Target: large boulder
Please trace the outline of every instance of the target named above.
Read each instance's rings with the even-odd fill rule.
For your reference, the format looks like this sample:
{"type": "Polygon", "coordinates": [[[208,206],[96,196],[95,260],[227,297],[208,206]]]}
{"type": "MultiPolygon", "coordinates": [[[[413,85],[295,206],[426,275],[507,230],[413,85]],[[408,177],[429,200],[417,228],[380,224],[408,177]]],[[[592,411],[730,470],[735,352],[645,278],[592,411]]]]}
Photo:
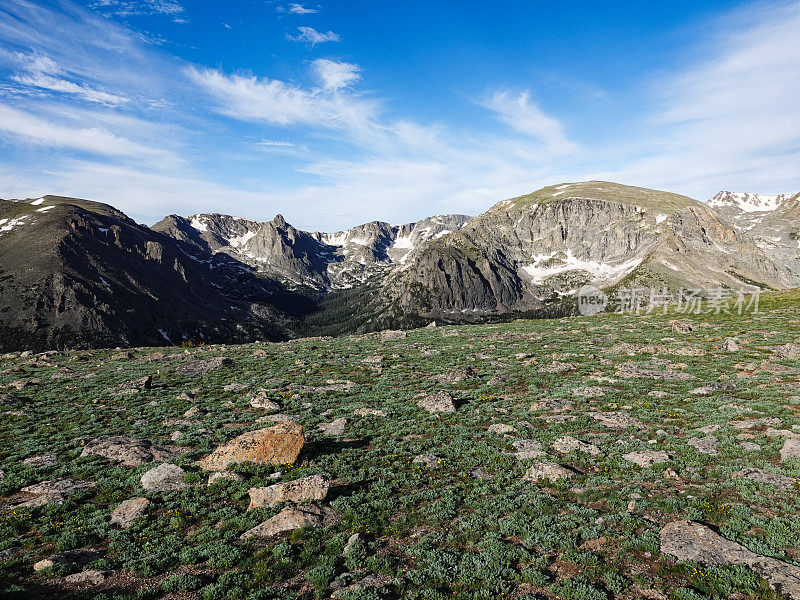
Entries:
{"type": "Polygon", "coordinates": [[[198,466],[208,471],[222,471],[232,464],[249,462],[268,465],[278,465],[293,464],[302,450],[305,440],[302,426],[294,423],[284,423],[271,427],[249,432],[239,436],[219,447],[207,457],[198,462],[198,466]]]}
{"type": "Polygon", "coordinates": [[[529,467],[524,476],[523,479],[530,482],[537,482],[543,480],[554,482],[561,479],[570,479],[576,476],[575,471],[556,463],[548,462],[536,462],[529,467]]]}
{"type": "Polygon", "coordinates": [[[745,478],[760,484],[773,486],[783,490],[791,490],[794,486],[794,479],[784,475],[752,467],[747,467],[733,474],[732,478],[745,478]]]}
{"type": "Polygon", "coordinates": [[[702,524],[685,521],[676,521],[666,525],[662,530],[660,536],[662,552],[673,556],[679,560],[700,563],[709,567],[717,567],[733,565],[745,565],[767,581],[774,591],[793,599],[800,599],[800,567],[769,557],[759,555],[739,544],[723,537],[702,524]]]}
{"type": "Polygon", "coordinates": [[[171,491],[178,491],[188,486],[185,480],[186,471],[176,465],[168,463],[162,463],[143,474],[141,478],[141,484],[142,488],[148,491],[156,491],[160,492],[171,491]]]}
{"type": "Polygon", "coordinates": [[[278,483],[267,487],[253,488],[249,489],[250,503],[248,510],[260,507],[271,506],[284,502],[303,502],[324,500],[327,495],[329,487],[329,480],[324,476],[318,474],[287,482],[278,483]]]}
{"type": "Polygon", "coordinates": [[[328,507],[302,506],[288,507],[266,521],[247,531],[239,537],[242,539],[257,538],[267,539],[291,531],[307,527],[320,527],[333,525],[337,523],[338,519],[334,511],[328,507]]]}
{"type": "Polygon", "coordinates": [[[75,493],[92,489],[96,487],[96,483],[65,478],[63,479],[47,481],[22,488],[23,493],[30,494],[34,496],[33,498],[15,506],[14,508],[32,508],[49,504],[54,502],[58,502],[75,493]]]}
{"type": "Polygon", "coordinates": [[[131,467],[140,466],[150,462],[171,460],[179,455],[182,451],[155,445],[147,439],[125,436],[110,436],[112,437],[96,438],[88,442],[82,451],[81,456],[100,456],[114,462],[131,467]]]}

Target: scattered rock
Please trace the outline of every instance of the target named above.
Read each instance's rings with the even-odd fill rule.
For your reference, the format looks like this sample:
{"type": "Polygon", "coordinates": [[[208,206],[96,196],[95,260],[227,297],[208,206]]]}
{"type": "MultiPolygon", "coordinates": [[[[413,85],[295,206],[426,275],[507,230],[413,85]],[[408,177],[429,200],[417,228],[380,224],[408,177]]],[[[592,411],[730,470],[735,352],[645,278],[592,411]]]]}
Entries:
{"type": "Polygon", "coordinates": [[[605,388],[598,386],[581,386],[583,387],[572,388],[571,392],[573,396],[587,398],[592,398],[602,396],[605,394],[605,388]]]}
{"type": "Polygon", "coordinates": [[[293,507],[288,507],[273,517],[242,534],[239,539],[261,538],[266,539],[291,531],[307,527],[319,527],[335,525],[339,519],[331,508],[306,505],[293,507]]]}
{"type": "Polygon", "coordinates": [[[516,433],[517,429],[510,425],[497,423],[491,425],[487,428],[488,433],[496,434],[500,435],[516,433]]]}
{"type": "Polygon", "coordinates": [[[278,483],[267,487],[253,488],[249,489],[250,503],[248,510],[260,507],[271,506],[284,502],[295,502],[320,501],[326,498],[329,488],[329,481],[324,475],[314,475],[287,482],[278,483]]]}
{"type": "Polygon", "coordinates": [[[800,359],[800,345],[795,343],[788,343],[779,347],[775,351],[775,355],[779,358],[785,360],[795,360],[800,359]]]}
{"type": "Polygon", "coordinates": [[[339,436],[344,433],[347,423],[347,419],[342,417],[329,423],[319,423],[318,428],[323,435],[332,436],[339,436]]]}
{"type": "Polygon", "coordinates": [[[576,366],[572,363],[555,361],[549,365],[545,365],[539,368],[537,372],[542,373],[558,374],[574,370],[576,366]]]}
{"type": "Polygon", "coordinates": [[[176,465],[168,463],[162,463],[143,474],[141,478],[141,484],[142,488],[148,491],[153,491],[162,492],[180,490],[188,486],[184,479],[186,472],[181,468],[176,465]]]}
{"type": "Polygon", "coordinates": [[[570,436],[565,436],[557,439],[553,444],[553,449],[560,454],[567,454],[574,451],[580,451],[595,456],[600,454],[599,448],[593,444],[587,443],[570,436]]]}
{"type": "Polygon", "coordinates": [[[736,388],[735,384],[729,383],[711,383],[706,385],[690,390],[690,394],[703,396],[707,396],[717,392],[727,392],[732,391],[736,388]]]}
{"type": "Polygon", "coordinates": [[[380,337],[381,341],[391,341],[402,340],[407,338],[407,333],[402,330],[386,330],[381,332],[380,337]]]}
{"type": "Polygon", "coordinates": [[[209,486],[220,480],[236,481],[240,481],[243,479],[241,475],[235,473],[224,471],[220,471],[216,472],[212,472],[208,480],[208,486],[209,486]]]}
{"type": "Polygon", "coordinates": [[[622,458],[627,461],[635,464],[641,467],[648,467],[655,464],[667,462],[670,460],[670,456],[664,451],[658,451],[646,450],[648,451],[632,452],[623,455],[622,458]]]}
{"type": "Polygon", "coordinates": [[[432,469],[437,469],[440,467],[442,460],[438,457],[434,455],[430,454],[420,454],[413,459],[412,464],[420,464],[427,468],[432,469]]]}
{"type": "Polygon", "coordinates": [[[369,416],[386,417],[387,415],[386,411],[378,409],[372,409],[363,407],[355,410],[353,415],[360,416],[369,416]]]}
{"type": "Polygon", "coordinates": [[[660,533],[661,551],[683,561],[692,561],[710,567],[717,567],[733,565],[745,565],[766,580],[774,591],[793,599],[800,599],[800,567],[769,557],[759,555],[739,544],[723,537],[702,524],[685,521],[676,521],[666,525],[660,533]]]}
{"type": "Polygon", "coordinates": [[[535,440],[515,440],[512,444],[515,450],[514,456],[518,460],[527,460],[539,457],[544,454],[541,443],[535,440]]]}
{"type": "Polygon", "coordinates": [[[790,437],[785,442],[780,452],[782,462],[794,458],[800,458],[800,439],[794,437],[790,437]]]}
{"type": "Polygon", "coordinates": [[[69,496],[77,492],[94,489],[98,485],[94,482],[81,481],[68,478],[48,481],[24,487],[21,491],[25,493],[34,495],[36,497],[23,503],[15,506],[15,508],[30,508],[44,505],[60,501],[69,496]]]}
{"type": "Polygon", "coordinates": [[[124,501],[115,508],[111,514],[110,524],[115,527],[126,529],[130,527],[136,518],[144,514],[151,503],[147,498],[132,498],[124,501]]]}
{"type": "Polygon", "coordinates": [[[58,553],[46,559],[41,560],[34,564],[33,569],[38,572],[44,569],[58,565],[73,568],[80,567],[100,558],[100,554],[93,550],[69,550],[58,553]]]}
{"type": "Polygon", "coordinates": [[[108,575],[108,572],[95,569],[91,569],[85,571],[69,575],[64,578],[65,582],[72,584],[93,585],[99,585],[105,582],[108,575]]]}
{"type": "Polygon", "coordinates": [[[448,392],[441,391],[418,400],[418,405],[423,409],[430,413],[452,413],[456,411],[456,408],[452,397],[448,392]]]}
{"type": "Polygon", "coordinates": [[[737,338],[733,338],[727,337],[720,346],[720,350],[727,352],[736,352],[740,350],[740,346],[739,346],[737,338]]]}
{"type": "Polygon", "coordinates": [[[209,471],[224,471],[228,465],[237,463],[250,462],[261,464],[274,465],[293,464],[302,450],[305,440],[302,426],[292,423],[284,423],[275,426],[246,433],[239,436],[219,447],[207,457],[196,463],[200,467],[209,471]]]}
{"type": "Polygon", "coordinates": [[[710,435],[702,438],[692,438],[687,443],[693,447],[699,452],[711,456],[718,456],[720,453],[717,447],[718,441],[716,437],[710,435]]]}
{"type": "Polygon", "coordinates": [[[529,467],[524,476],[523,479],[530,482],[536,482],[542,480],[546,480],[554,482],[560,479],[570,479],[576,476],[576,472],[559,464],[550,462],[536,462],[529,467]]]}
{"type": "Polygon", "coordinates": [[[27,458],[22,461],[22,464],[26,466],[34,466],[38,467],[45,466],[52,466],[56,465],[58,461],[58,457],[55,455],[38,455],[27,458]]]}
{"type": "Polygon", "coordinates": [[[680,333],[690,333],[692,330],[692,326],[688,323],[683,321],[675,320],[671,320],[669,323],[673,332],[680,333]]]}
{"type": "Polygon", "coordinates": [[[131,467],[140,466],[150,462],[170,460],[180,455],[182,451],[154,445],[149,440],[126,436],[114,436],[103,438],[96,438],[88,442],[82,451],[81,456],[100,456],[114,462],[131,467]]]}
{"type": "Polygon", "coordinates": [[[438,375],[432,377],[431,379],[441,384],[454,384],[477,378],[477,375],[475,371],[470,365],[466,367],[459,367],[438,375]]]}
{"type": "Polygon", "coordinates": [[[259,395],[251,398],[249,403],[252,408],[258,409],[266,411],[270,413],[278,412],[280,410],[280,406],[275,402],[267,397],[263,395],[259,395]]]}
{"type": "Polygon", "coordinates": [[[630,427],[642,429],[646,428],[642,422],[625,412],[617,411],[619,412],[596,412],[588,413],[589,416],[597,421],[601,424],[611,429],[624,429],[630,427]]]}
{"type": "Polygon", "coordinates": [[[233,361],[227,357],[215,357],[206,359],[189,360],[179,365],[175,371],[179,374],[188,377],[198,377],[212,370],[225,366],[231,365],[233,361]]]}
{"type": "Polygon", "coordinates": [[[771,485],[783,490],[789,490],[793,488],[794,484],[794,480],[790,477],[756,468],[745,468],[733,474],[732,478],[746,478],[757,483],[762,484],[771,485]]]}
{"type": "Polygon", "coordinates": [[[750,451],[757,451],[761,450],[761,446],[758,444],[752,442],[748,442],[744,441],[740,442],[740,446],[745,450],[750,451]]]}

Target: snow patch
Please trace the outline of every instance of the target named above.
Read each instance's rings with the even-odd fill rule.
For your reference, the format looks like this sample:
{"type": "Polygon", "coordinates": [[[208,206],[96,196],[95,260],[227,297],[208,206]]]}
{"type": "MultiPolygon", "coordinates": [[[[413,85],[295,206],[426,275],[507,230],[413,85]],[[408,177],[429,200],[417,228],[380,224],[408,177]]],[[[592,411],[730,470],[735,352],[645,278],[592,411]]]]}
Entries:
{"type": "Polygon", "coordinates": [[[539,264],[553,258],[556,253],[537,255],[533,257],[533,263],[520,268],[532,277],[533,283],[540,284],[546,279],[552,276],[571,271],[587,271],[591,276],[593,281],[608,281],[617,279],[627,274],[639,265],[642,259],[637,258],[615,265],[598,261],[580,259],[575,257],[571,249],[567,249],[565,259],[559,264],[544,266],[539,266],[539,264]]]}
{"type": "Polygon", "coordinates": [[[233,247],[238,247],[242,246],[248,242],[251,238],[255,236],[255,232],[251,231],[247,231],[247,232],[239,236],[233,237],[228,240],[229,245],[233,247]]]}
{"type": "Polygon", "coordinates": [[[50,206],[45,206],[41,208],[37,209],[36,213],[37,212],[44,213],[56,207],[54,206],[56,205],[48,205],[50,206]]]}
{"type": "Polygon", "coordinates": [[[720,192],[709,201],[708,205],[712,207],[728,207],[733,206],[745,212],[763,212],[774,211],[786,199],[791,196],[783,194],[777,195],[765,195],[746,193],[720,192]]]}
{"type": "Polygon", "coordinates": [[[38,206],[42,204],[44,202],[44,198],[39,198],[39,199],[32,201],[30,204],[34,206],[38,206]]]}
{"type": "Polygon", "coordinates": [[[191,221],[190,223],[193,228],[199,231],[203,232],[208,231],[208,227],[206,223],[201,220],[199,216],[196,215],[191,217],[191,221]]]}

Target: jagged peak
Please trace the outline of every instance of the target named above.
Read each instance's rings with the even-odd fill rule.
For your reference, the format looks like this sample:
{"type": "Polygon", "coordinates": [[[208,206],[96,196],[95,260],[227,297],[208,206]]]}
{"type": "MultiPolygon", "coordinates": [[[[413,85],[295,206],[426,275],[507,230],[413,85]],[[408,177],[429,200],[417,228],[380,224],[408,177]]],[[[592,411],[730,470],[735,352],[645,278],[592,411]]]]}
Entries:
{"type": "Polygon", "coordinates": [[[721,191],[708,201],[708,205],[715,208],[724,207],[730,207],[737,208],[745,212],[766,212],[775,210],[787,200],[795,197],[799,194],[782,194],[772,195],[744,192],[721,191]]]}

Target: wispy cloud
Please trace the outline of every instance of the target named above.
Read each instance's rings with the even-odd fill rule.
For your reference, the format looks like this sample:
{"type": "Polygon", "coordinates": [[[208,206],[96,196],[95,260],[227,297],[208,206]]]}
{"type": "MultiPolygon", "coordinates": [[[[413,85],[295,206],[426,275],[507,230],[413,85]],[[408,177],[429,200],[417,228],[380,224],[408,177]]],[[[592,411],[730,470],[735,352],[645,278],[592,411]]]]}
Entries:
{"type": "Polygon", "coordinates": [[[318,10],[304,7],[302,4],[296,3],[291,3],[286,7],[281,5],[277,7],[277,11],[280,12],[289,13],[299,15],[313,14],[319,12],[318,10]]]}
{"type": "Polygon", "coordinates": [[[326,59],[317,59],[312,64],[317,74],[322,81],[325,88],[331,90],[338,90],[351,85],[360,79],[360,73],[361,69],[358,65],[351,63],[334,61],[326,59]]]}
{"type": "Polygon", "coordinates": [[[495,113],[498,119],[513,129],[543,143],[551,151],[561,153],[568,153],[576,150],[576,145],[567,139],[560,121],[547,115],[531,100],[529,91],[524,91],[514,94],[507,91],[500,91],[492,94],[480,104],[495,113]]]}
{"type": "Polygon", "coordinates": [[[119,16],[140,15],[161,14],[173,16],[177,16],[184,12],[183,6],[178,2],[174,0],[95,0],[91,5],[102,12],[112,13],[119,16]]]}
{"type": "Polygon", "coordinates": [[[311,27],[297,27],[300,33],[296,35],[287,34],[287,40],[306,42],[312,46],[312,47],[318,44],[328,42],[336,42],[340,41],[340,36],[332,31],[328,31],[327,33],[320,32],[311,27]]]}

